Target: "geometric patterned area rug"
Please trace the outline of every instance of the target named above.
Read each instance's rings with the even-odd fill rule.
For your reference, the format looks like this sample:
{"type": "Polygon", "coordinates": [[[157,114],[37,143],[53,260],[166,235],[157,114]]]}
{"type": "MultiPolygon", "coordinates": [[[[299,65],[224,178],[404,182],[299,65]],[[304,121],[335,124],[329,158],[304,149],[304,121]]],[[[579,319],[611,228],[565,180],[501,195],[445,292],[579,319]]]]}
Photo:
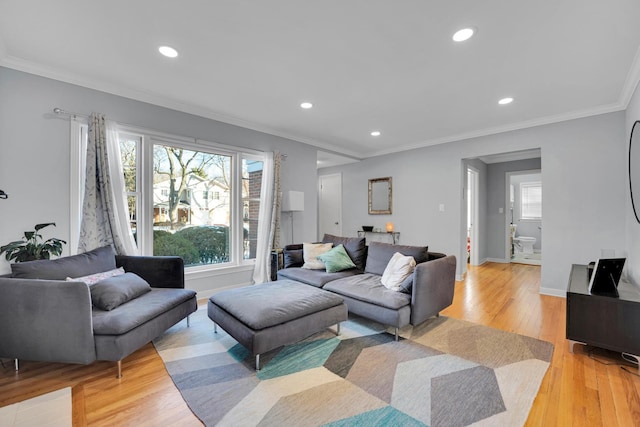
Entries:
{"type": "Polygon", "coordinates": [[[153,342],[174,382],[194,414],[208,426],[467,426],[518,426],[524,424],[551,359],[554,346],[547,342],[447,317],[432,318],[418,327],[402,328],[399,342],[383,326],[355,316],[342,323],[339,337],[327,329],[297,344],[283,347],[261,355],[261,371],[255,372],[253,356],[219,327],[216,333],[204,307],[191,315],[191,328],[182,321],[153,342]]]}

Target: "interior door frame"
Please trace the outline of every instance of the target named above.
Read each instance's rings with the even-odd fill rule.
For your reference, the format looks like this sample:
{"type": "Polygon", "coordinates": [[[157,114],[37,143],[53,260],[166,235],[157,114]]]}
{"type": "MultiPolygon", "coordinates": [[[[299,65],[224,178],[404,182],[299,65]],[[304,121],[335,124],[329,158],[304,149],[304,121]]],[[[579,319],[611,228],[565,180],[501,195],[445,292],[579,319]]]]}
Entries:
{"type": "Polygon", "coordinates": [[[343,229],[342,196],[342,173],[333,173],[335,174],[320,175],[318,178],[318,233],[320,234],[319,239],[323,237],[325,231],[322,228],[322,213],[323,191],[323,180],[329,177],[335,178],[339,178],[339,189],[340,195],[339,199],[338,220],[338,228],[337,235],[342,236],[343,229]]]}
{"type": "MultiPolygon", "coordinates": [[[[543,183],[542,172],[542,168],[538,169],[511,171],[505,172],[505,243],[505,263],[511,263],[510,249],[511,243],[510,237],[511,233],[510,226],[511,222],[509,213],[510,193],[510,185],[512,176],[535,174],[538,173],[541,175],[541,180],[543,183]]],[[[517,191],[515,187],[513,191],[517,191]]],[[[543,191],[543,198],[544,196],[544,189],[543,191]]],[[[542,229],[541,234],[542,236],[542,229]]]]}
{"type": "Polygon", "coordinates": [[[468,187],[469,193],[469,199],[467,200],[467,204],[471,203],[471,209],[472,213],[471,224],[472,224],[470,236],[471,242],[471,250],[470,265],[480,265],[479,250],[480,246],[479,237],[479,177],[480,175],[479,170],[470,165],[467,165],[467,186],[471,181],[472,185],[468,187]]]}

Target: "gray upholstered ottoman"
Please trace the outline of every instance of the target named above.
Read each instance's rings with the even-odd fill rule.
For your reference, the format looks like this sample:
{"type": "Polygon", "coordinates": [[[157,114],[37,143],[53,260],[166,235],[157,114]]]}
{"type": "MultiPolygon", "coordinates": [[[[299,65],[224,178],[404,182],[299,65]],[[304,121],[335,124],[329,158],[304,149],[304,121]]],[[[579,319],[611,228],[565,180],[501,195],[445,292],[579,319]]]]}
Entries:
{"type": "Polygon", "coordinates": [[[280,280],[272,282],[228,290],[214,295],[208,300],[208,316],[214,323],[222,328],[253,354],[256,358],[256,370],[260,369],[260,355],[281,346],[295,343],[332,325],[337,325],[337,333],[339,333],[339,322],[347,320],[348,310],[340,296],[314,287],[289,280],[280,280]]]}

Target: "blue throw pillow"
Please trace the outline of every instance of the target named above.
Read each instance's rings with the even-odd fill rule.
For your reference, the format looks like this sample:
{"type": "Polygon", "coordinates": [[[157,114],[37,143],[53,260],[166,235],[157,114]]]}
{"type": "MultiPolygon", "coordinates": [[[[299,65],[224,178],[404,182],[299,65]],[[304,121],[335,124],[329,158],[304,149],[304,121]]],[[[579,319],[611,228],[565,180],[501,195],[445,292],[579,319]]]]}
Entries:
{"type": "Polygon", "coordinates": [[[347,253],[343,245],[339,244],[340,245],[334,247],[327,252],[316,257],[325,264],[326,271],[329,273],[337,272],[353,268],[357,267],[356,266],[351,259],[347,253]]]}

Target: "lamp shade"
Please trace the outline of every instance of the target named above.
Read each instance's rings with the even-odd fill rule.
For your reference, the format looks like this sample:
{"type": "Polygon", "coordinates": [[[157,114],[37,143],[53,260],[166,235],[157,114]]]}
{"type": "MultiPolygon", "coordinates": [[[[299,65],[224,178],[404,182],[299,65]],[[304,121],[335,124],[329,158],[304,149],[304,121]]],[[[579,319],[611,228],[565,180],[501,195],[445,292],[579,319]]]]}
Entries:
{"type": "Polygon", "coordinates": [[[282,211],[285,212],[304,211],[304,193],[300,191],[288,191],[283,194],[282,211]]]}

